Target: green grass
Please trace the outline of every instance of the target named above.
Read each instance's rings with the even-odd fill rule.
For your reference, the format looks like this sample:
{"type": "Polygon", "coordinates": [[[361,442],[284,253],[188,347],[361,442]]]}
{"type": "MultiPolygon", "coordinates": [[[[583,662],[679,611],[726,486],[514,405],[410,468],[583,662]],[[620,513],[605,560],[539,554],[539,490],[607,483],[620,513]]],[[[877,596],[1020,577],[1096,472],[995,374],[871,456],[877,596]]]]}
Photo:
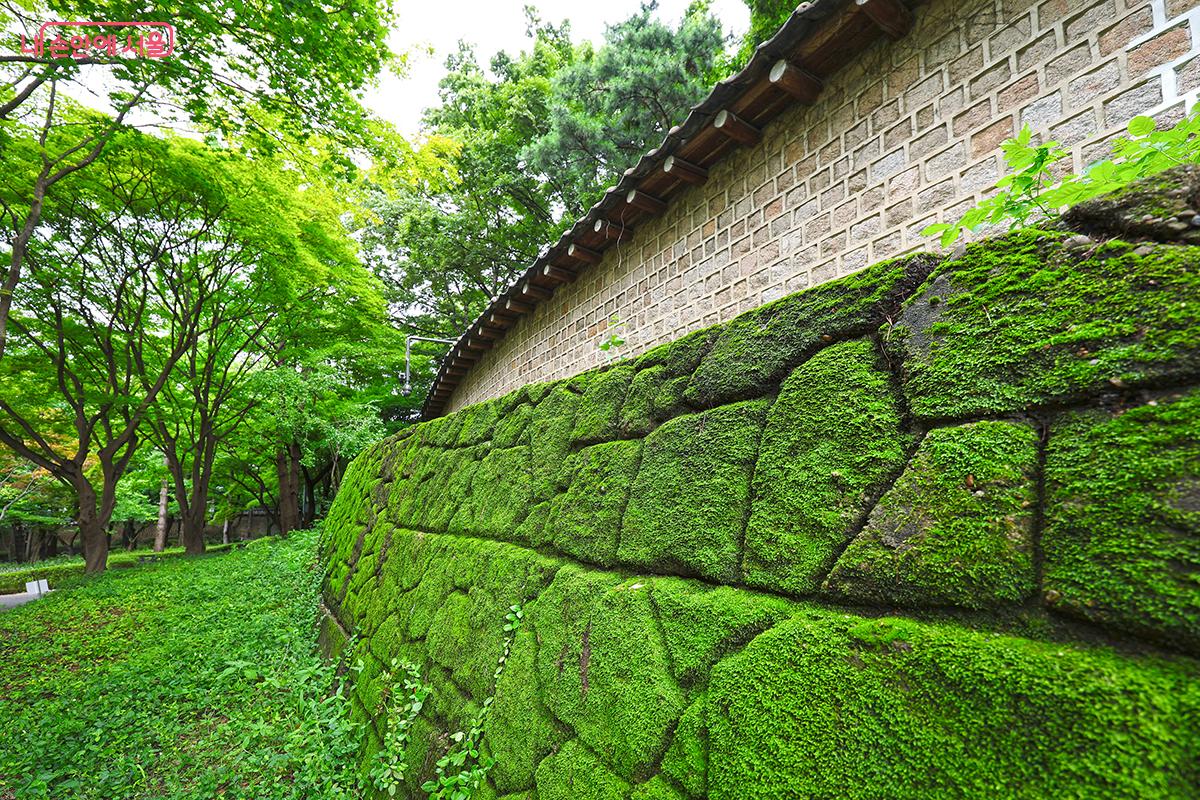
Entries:
{"type": "MultiPolygon", "coordinates": [[[[47,578],[52,588],[58,588],[59,581],[83,575],[85,563],[82,555],[64,555],[33,563],[10,563],[0,564],[0,594],[24,592],[26,582],[47,578]]],[[[117,550],[110,551],[107,564],[111,570],[137,566],[139,557],[155,555],[150,548],[131,551],[117,550]]],[[[183,547],[167,548],[157,555],[166,558],[184,555],[183,547]]],[[[209,545],[207,552],[214,553],[229,550],[234,544],[209,545]]]]}
{"type": "Polygon", "coordinates": [[[355,765],[363,731],[348,721],[348,706],[337,689],[333,671],[314,651],[319,575],[314,566],[315,535],[304,533],[285,541],[264,541],[227,554],[177,558],[131,570],[110,571],[96,578],[74,578],[52,596],[0,614],[0,798],[349,798],[362,796],[355,765]]]}

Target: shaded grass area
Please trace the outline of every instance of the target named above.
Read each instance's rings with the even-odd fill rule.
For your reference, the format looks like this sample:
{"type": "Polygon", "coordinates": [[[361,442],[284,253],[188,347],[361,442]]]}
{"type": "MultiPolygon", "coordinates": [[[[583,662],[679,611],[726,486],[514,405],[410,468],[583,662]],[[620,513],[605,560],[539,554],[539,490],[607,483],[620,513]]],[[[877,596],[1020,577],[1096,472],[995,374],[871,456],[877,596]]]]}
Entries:
{"type": "MultiPolygon", "coordinates": [[[[22,592],[27,582],[40,579],[49,579],[52,588],[57,588],[59,581],[83,575],[85,568],[83,555],[63,555],[37,563],[0,564],[0,594],[22,592]]],[[[184,547],[173,547],[156,554],[149,548],[131,551],[111,550],[108,556],[107,565],[110,570],[137,566],[140,558],[155,556],[166,558],[185,555],[184,547]]],[[[230,550],[233,544],[208,545],[208,554],[230,550]]]]}
{"type": "Polygon", "coordinates": [[[96,578],[73,578],[51,596],[0,615],[0,798],[345,798],[361,796],[354,755],[361,740],[361,727],[351,723],[332,668],[321,661],[314,648],[319,573],[315,567],[315,533],[302,533],[286,541],[263,540],[227,554],[176,558],[130,570],[110,571],[96,578]]]}

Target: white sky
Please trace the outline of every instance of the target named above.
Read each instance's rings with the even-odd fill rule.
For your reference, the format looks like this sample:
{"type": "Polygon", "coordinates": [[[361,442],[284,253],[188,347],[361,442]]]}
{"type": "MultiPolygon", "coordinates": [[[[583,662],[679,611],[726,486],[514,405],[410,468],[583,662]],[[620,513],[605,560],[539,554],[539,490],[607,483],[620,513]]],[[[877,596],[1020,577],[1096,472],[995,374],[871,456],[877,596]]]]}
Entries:
{"type": "MultiPolygon", "coordinates": [[[[475,44],[478,60],[485,68],[494,53],[504,50],[514,54],[526,48],[524,5],[535,5],[542,20],[556,24],[565,19],[570,19],[572,40],[601,42],[605,25],[618,22],[638,12],[642,0],[611,0],[601,3],[572,0],[469,0],[457,2],[422,0],[396,0],[396,26],[388,41],[393,52],[413,52],[419,48],[433,47],[433,56],[415,56],[407,77],[383,76],[378,87],[367,94],[366,105],[395,125],[401,133],[411,137],[419,131],[422,110],[438,103],[437,84],[443,74],[445,57],[457,49],[457,41],[462,40],[475,44]]],[[[748,29],[749,13],[743,0],[712,0],[710,7],[725,29],[739,37],[748,29]]],[[[675,27],[689,4],[689,0],[660,0],[656,16],[675,27]]]]}

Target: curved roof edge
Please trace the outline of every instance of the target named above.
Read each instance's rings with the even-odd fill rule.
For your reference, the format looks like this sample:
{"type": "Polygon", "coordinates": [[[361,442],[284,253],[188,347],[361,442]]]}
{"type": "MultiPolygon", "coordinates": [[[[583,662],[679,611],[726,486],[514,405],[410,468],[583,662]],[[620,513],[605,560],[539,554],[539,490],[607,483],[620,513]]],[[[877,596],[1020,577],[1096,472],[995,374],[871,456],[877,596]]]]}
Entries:
{"type": "Polygon", "coordinates": [[[826,79],[881,37],[899,39],[911,28],[911,9],[923,0],[815,0],[801,3],[771,39],[759,45],[743,70],[717,83],[707,98],[692,108],[683,122],[669,131],[659,146],[644,154],[596,204],[539,257],[467,327],[444,358],[421,410],[423,420],[443,414],[456,387],[487,350],[495,346],[522,316],[531,313],[539,302],[550,298],[557,287],[574,281],[586,268],[599,261],[605,248],[629,238],[638,225],[664,212],[676,196],[689,186],[705,182],[710,168],[739,147],[757,144],[764,126],[795,103],[815,103],[826,79]]]}

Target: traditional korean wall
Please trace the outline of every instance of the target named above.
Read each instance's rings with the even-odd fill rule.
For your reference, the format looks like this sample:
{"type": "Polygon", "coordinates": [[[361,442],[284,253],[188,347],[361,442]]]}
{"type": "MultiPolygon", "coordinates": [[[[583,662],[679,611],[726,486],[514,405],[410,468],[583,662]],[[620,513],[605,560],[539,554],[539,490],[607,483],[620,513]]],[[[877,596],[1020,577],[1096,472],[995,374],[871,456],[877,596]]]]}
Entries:
{"type": "Polygon", "coordinates": [[[708,183],[679,195],[665,214],[639,229],[632,241],[613,248],[575,284],[563,287],[524,318],[464,378],[450,401],[450,410],[500,395],[524,384],[570,376],[604,363],[610,354],[598,350],[614,316],[622,323],[620,356],[630,356],[788,294],[856,271],[882,259],[931,245],[919,232],[931,222],[955,219],[994,184],[1002,167],[999,145],[1026,123],[1073,148],[1076,169],[1096,158],[1133,115],[1148,113],[1174,120],[1200,91],[1200,0],[934,0],[918,8],[916,26],[903,40],[869,49],[852,67],[830,78],[818,103],[794,108],[767,127],[760,145],[737,152],[713,169],[708,183]]]}
{"type": "Polygon", "coordinates": [[[397,797],[423,798],[439,764],[492,765],[475,797],[485,800],[788,800],[804,798],[1194,798],[1200,780],[1200,228],[1176,222],[1194,218],[1200,167],[1157,176],[1133,190],[1077,208],[1066,218],[1076,231],[1023,231],[972,245],[956,259],[922,255],[890,261],[793,295],[598,371],[531,386],[407,429],[361,454],[350,467],[323,527],[325,642],[333,652],[354,636],[350,693],[356,718],[370,724],[361,760],[371,766],[384,740],[405,777],[397,797]],[[406,661],[432,691],[410,724],[402,708],[406,661]],[[481,728],[468,749],[454,733],[481,728]]]}

